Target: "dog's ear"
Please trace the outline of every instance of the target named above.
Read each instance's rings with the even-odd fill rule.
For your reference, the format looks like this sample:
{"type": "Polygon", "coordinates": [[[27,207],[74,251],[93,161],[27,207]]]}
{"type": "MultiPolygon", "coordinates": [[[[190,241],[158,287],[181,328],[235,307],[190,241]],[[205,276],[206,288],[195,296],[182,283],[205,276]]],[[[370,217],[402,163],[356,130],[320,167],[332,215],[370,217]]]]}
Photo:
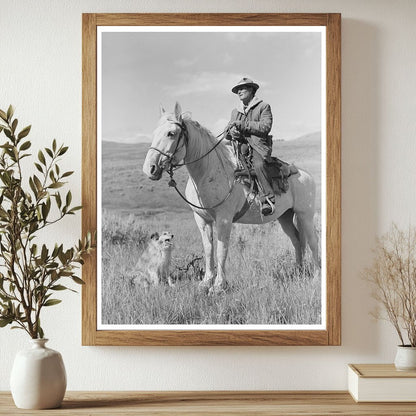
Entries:
{"type": "Polygon", "coordinates": [[[156,233],[153,233],[150,238],[153,240],[157,240],[159,239],[159,235],[156,231],[156,233]]]}

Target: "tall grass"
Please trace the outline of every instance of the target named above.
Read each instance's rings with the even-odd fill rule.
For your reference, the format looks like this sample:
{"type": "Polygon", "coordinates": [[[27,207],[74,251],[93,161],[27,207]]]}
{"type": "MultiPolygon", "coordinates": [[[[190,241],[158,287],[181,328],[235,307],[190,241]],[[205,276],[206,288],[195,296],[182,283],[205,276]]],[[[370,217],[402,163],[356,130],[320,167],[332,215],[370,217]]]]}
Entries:
{"type": "Polygon", "coordinates": [[[190,214],[177,214],[174,219],[163,216],[144,217],[125,216],[104,211],[102,223],[102,308],[103,324],[241,324],[319,324],[321,320],[321,294],[312,278],[314,268],[309,251],[302,269],[295,266],[294,251],[289,241],[277,223],[262,226],[254,225],[234,225],[227,264],[228,292],[210,297],[198,286],[204,272],[204,264],[200,235],[190,214]],[[164,286],[155,287],[145,290],[132,284],[134,267],[152,233],[166,229],[175,234],[176,243],[173,255],[171,274],[176,283],[174,287],[164,286]]]}

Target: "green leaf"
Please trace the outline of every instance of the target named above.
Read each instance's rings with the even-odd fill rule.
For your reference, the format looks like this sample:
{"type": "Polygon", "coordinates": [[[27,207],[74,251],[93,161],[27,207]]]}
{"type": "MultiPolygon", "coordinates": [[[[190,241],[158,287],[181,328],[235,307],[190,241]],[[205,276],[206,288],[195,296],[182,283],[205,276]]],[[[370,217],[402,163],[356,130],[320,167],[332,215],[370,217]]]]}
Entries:
{"type": "Polygon", "coordinates": [[[6,302],[12,299],[11,297],[5,294],[1,294],[0,292],[0,299],[4,302],[6,302]]]}
{"type": "Polygon", "coordinates": [[[73,174],[75,172],[73,171],[67,171],[69,172],[65,172],[62,176],[61,178],[64,178],[69,176],[73,174]]]}
{"type": "Polygon", "coordinates": [[[0,110],[0,117],[3,121],[7,122],[7,114],[2,110],[0,110]]]}
{"type": "Polygon", "coordinates": [[[52,253],[51,256],[53,259],[56,258],[58,252],[58,248],[59,248],[57,244],[56,242],[52,253]]]}
{"type": "Polygon", "coordinates": [[[38,326],[38,334],[40,339],[44,338],[44,332],[39,323],[38,326]]]}
{"type": "Polygon", "coordinates": [[[86,283],[83,280],[76,276],[73,276],[71,277],[74,282],[81,285],[83,285],[86,283]]]}
{"type": "Polygon", "coordinates": [[[36,198],[37,198],[38,191],[36,187],[32,178],[31,176],[29,179],[29,183],[30,187],[36,198]]]}
{"type": "Polygon", "coordinates": [[[30,248],[31,251],[33,256],[36,256],[37,252],[37,248],[38,248],[36,244],[33,244],[30,248]]]}
{"type": "MultiPolygon", "coordinates": [[[[27,141],[23,143],[20,148],[20,151],[24,151],[30,148],[31,146],[31,142],[29,141],[27,141]]],[[[20,137],[21,132],[19,135],[20,137]]]]}
{"type": "Polygon", "coordinates": [[[58,256],[59,259],[62,264],[65,264],[67,260],[66,255],[63,251],[59,251],[58,256]]]}
{"type": "Polygon", "coordinates": [[[54,195],[55,197],[58,208],[61,208],[62,202],[61,197],[59,193],[57,193],[54,195]]]}
{"type": "Polygon", "coordinates": [[[22,131],[18,134],[18,138],[19,140],[27,136],[29,133],[31,129],[31,125],[28,126],[21,130],[22,131]]]}
{"type": "Polygon", "coordinates": [[[38,191],[40,192],[42,189],[43,188],[42,185],[41,181],[39,179],[35,174],[33,177],[34,184],[35,184],[38,191]]]}
{"type": "Polygon", "coordinates": [[[53,183],[47,187],[53,189],[60,188],[66,184],[63,182],[57,182],[53,183]]]}
{"type": "Polygon", "coordinates": [[[71,209],[68,213],[76,213],[74,212],[82,209],[82,206],[76,206],[72,208],[71,209]]]}
{"type": "Polygon", "coordinates": [[[61,156],[67,152],[68,148],[69,147],[62,147],[59,152],[58,156],[61,156]]]}
{"type": "Polygon", "coordinates": [[[45,203],[43,204],[42,205],[42,217],[44,221],[45,219],[45,222],[47,218],[50,211],[50,204],[45,203]]]}
{"type": "Polygon", "coordinates": [[[39,171],[43,174],[44,173],[43,170],[42,166],[38,163],[34,162],[36,163],[34,163],[38,171],[39,171]]]}
{"type": "Polygon", "coordinates": [[[66,205],[67,207],[71,204],[72,200],[72,196],[71,191],[68,191],[67,195],[66,196],[66,205]]]}
{"type": "Polygon", "coordinates": [[[24,154],[20,156],[20,160],[22,160],[24,158],[31,156],[31,154],[26,154],[28,153],[24,154]]]}
{"type": "Polygon", "coordinates": [[[53,152],[56,152],[57,145],[56,140],[57,139],[54,139],[52,145],[53,152]]]}
{"type": "Polygon", "coordinates": [[[48,252],[47,248],[45,244],[43,244],[42,247],[41,254],[41,258],[42,262],[45,262],[47,258],[48,254],[48,252]]]}
{"type": "Polygon", "coordinates": [[[7,128],[4,129],[4,134],[5,134],[7,138],[12,139],[13,135],[12,137],[12,132],[7,128]]]}
{"type": "Polygon", "coordinates": [[[51,149],[47,148],[45,148],[46,153],[52,158],[53,158],[53,151],[52,153],[51,149]]]}
{"type": "Polygon", "coordinates": [[[56,285],[54,286],[53,286],[49,289],[57,291],[67,290],[68,289],[66,286],[60,285],[56,285]]]}
{"type": "Polygon", "coordinates": [[[10,123],[12,116],[13,118],[14,110],[14,109],[12,105],[10,105],[7,111],[7,121],[9,121],[10,123]]]}
{"type": "Polygon", "coordinates": [[[46,166],[46,161],[43,153],[40,149],[38,153],[38,158],[41,163],[46,166]]]}
{"type": "Polygon", "coordinates": [[[13,318],[9,317],[7,318],[0,318],[0,327],[4,327],[8,325],[12,322],[13,322],[13,318]]]}
{"type": "Polygon", "coordinates": [[[12,132],[14,133],[16,130],[18,123],[18,119],[14,119],[16,120],[13,120],[11,127],[12,127],[12,132]]]}
{"type": "Polygon", "coordinates": [[[49,306],[53,306],[58,304],[62,302],[62,300],[56,299],[49,299],[42,305],[46,307],[49,306]]]}

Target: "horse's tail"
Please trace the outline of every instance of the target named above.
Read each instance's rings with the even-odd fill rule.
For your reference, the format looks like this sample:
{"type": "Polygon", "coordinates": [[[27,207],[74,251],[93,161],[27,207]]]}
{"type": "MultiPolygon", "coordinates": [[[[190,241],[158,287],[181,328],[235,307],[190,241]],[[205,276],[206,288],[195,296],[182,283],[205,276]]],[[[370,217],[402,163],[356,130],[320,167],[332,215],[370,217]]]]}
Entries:
{"type": "Polygon", "coordinates": [[[294,203],[294,209],[295,213],[298,211],[303,211],[305,210],[315,212],[316,183],[314,178],[312,174],[307,170],[303,168],[298,168],[298,173],[289,177],[289,190],[292,194],[293,199],[294,203]]]}

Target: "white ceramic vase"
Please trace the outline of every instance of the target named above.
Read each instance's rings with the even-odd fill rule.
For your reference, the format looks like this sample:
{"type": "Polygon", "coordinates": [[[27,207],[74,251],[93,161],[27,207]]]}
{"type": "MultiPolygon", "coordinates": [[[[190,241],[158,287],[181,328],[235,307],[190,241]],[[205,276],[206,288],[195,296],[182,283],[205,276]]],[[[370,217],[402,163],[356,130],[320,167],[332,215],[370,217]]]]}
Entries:
{"type": "Polygon", "coordinates": [[[394,363],[397,370],[402,371],[416,371],[416,347],[406,346],[398,346],[396,355],[394,363]]]}
{"type": "Polygon", "coordinates": [[[16,407],[24,409],[45,409],[56,408],[61,405],[66,389],[66,373],[61,354],[45,346],[47,339],[31,339],[31,349],[18,352],[13,365],[10,382],[11,391],[16,407]]]}

